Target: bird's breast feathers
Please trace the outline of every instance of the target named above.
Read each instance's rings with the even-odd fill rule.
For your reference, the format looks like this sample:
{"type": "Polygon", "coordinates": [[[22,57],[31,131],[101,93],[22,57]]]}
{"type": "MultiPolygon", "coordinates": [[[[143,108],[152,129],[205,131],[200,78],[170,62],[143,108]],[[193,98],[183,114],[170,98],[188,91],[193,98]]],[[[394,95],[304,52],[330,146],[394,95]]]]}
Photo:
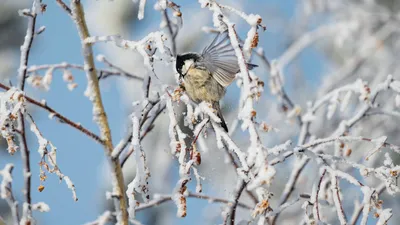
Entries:
{"type": "Polygon", "coordinates": [[[218,101],[224,96],[225,90],[216,80],[212,78],[211,74],[207,71],[202,69],[191,67],[184,78],[186,91],[191,99],[197,102],[204,101],[213,102],[218,101]]]}

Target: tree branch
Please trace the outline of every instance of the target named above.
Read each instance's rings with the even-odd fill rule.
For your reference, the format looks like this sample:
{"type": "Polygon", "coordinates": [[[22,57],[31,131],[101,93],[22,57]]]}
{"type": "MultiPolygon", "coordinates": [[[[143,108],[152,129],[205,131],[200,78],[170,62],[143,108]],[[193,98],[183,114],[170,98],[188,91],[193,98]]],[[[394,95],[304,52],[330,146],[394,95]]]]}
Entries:
{"type": "MultiPolygon", "coordinates": [[[[20,110],[17,123],[18,135],[20,144],[21,156],[23,163],[24,167],[23,171],[24,183],[24,189],[23,191],[25,200],[24,205],[26,204],[27,210],[23,210],[22,220],[27,223],[31,223],[32,216],[31,205],[31,179],[30,156],[30,152],[27,144],[25,128],[25,122],[24,115],[20,110]]],[[[18,88],[22,91],[24,91],[28,63],[29,59],[29,55],[32,45],[34,37],[35,31],[37,13],[40,9],[35,8],[41,5],[39,0],[34,0],[30,12],[30,16],[27,16],[28,24],[25,37],[24,42],[21,47],[20,64],[18,71],[18,80],[19,78],[18,88]]]]}
{"type": "Polygon", "coordinates": [[[61,0],[56,0],[57,4],[67,12],[67,15],[68,13],[71,17],[72,16],[72,12],[70,8],[61,0]]]}
{"type": "Polygon", "coordinates": [[[113,148],[110,129],[104,107],[102,102],[98,78],[97,76],[91,44],[85,42],[84,40],[90,36],[86,23],[83,6],[79,0],[72,0],[71,5],[72,17],[77,27],[79,35],[81,39],[83,56],[84,56],[84,65],[88,81],[87,93],[93,105],[94,118],[97,123],[101,133],[101,138],[103,139],[105,151],[112,169],[112,181],[115,194],[119,198],[113,198],[117,217],[117,222],[122,225],[128,225],[128,220],[127,205],[125,193],[124,179],[119,161],[111,158],[111,155],[113,148]]]}
{"type": "MultiPolygon", "coordinates": [[[[173,197],[169,195],[163,195],[158,198],[151,201],[145,204],[143,204],[139,205],[136,209],[136,211],[144,210],[161,204],[172,200],[173,197]]],[[[235,203],[225,199],[212,197],[206,195],[193,193],[189,193],[187,197],[202,199],[207,200],[210,202],[215,202],[227,204],[231,204],[235,203]]],[[[237,206],[238,206],[244,209],[252,210],[254,208],[250,206],[245,204],[246,203],[237,202],[237,206]]]]}
{"type": "MultiPolygon", "coordinates": [[[[74,122],[66,117],[47,105],[46,103],[35,100],[25,95],[25,99],[30,103],[37,106],[42,108],[51,113],[51,117],[52,116],[59,118],[62,123],[65,123],[83,133],[94,140],[100,144],[104,144],[100,137],[89,130],[78,123],[74,122]]],[[[1,83],[0,84],[0,88],[5,90],[9,90],[11,88],[1,83]]]]}

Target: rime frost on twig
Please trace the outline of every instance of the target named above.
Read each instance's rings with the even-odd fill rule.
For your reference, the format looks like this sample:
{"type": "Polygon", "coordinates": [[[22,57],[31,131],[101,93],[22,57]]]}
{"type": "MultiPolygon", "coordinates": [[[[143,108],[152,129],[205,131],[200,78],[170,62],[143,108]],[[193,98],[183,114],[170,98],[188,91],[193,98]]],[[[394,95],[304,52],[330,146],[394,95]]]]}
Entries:
{"type": "Polygon", "coordinates": [[[19,116],[19,112],[24,112],[24,96],[23,98],[24,93],[20,91],[15,88],[11,88],[6,92],[0,94],[0,121],[1,133],[2,137],[6,139],[8,146],[8,151],[10,154],[14,154],[18,148],[14,141],[15,126],[15,122],[19,116]]]}
{"type": "Polygon", "coordinates": [[[180,178],[176,185],[172,199],[175,203],[177,207],[177,217],[185,217],[187,214],[186,197],[185,199],[184,193],[187,189],[186,185],[190,180],[190,168],[193,163],[189,164],[188,169],[187,170],[186,153],[187,151],[185,141],[186,136],[181,130],[176,120],[176,116],[172,104],[172,100],[168,98],[167,103],[167,107],[170,120],[169,133],[171,141],[170,145],[172,149],[171,149],[173,154],[177,155],[179,164],[179,174],[180,178]],[[179,141],[175,141],[177,137],[179,141]]]}
{"type": "MultiPolygon", "coordinates": [[[[240,161],[242,167],[244,171],[249,171],[249,167],[246,161],[246,154],[240,150],[240,149],[229,136],[225,131],[223,131],[221,127],[213,121],[212,120],[212,124],[215,131],[216,132],[217,144],[219,148],[223,148],[222,140],[223,142],[224,140],[227,144],[229,149],[233,151],[238,157],[240,161]]],[[[238,170],[241,170],[241,168],[238,168],[238,170]]]]}
{"type": "MultiPolygon", "coordinates": [[[[13,179],[11,174],[14,168],[13,164],[6,164],[6,165],[3,170],[0,170],[0,175],[2,178],[2,180],[0,184],[0,197],[1,199],[5,199],[10,209],[12,217],[13,224],[18,225],[19,221],[19,214],[18,203],[15,198],[13,192],[12,187],[12,183],[13,179]]],[[[2,222],[1,219],[0,222],[2,222]]],[[[26,215],[25,213],[24,216],[26,215]]]]}
{"type": "Polygon", "coordinates": [[[144,59],[144,63],[147,68],[152,71],[151,76],[154,72],[153,63],[156,52],[159,51],[162,56],[168,56],[167,61],[172,61],[172,55],[168,47],[164,45],[165,38],[163,32],[152,32],[142,39],[136,42],[122,39],[120,36],[97,36],[89,37],[84,40],[86,44],[93,44],[99,42],[113,42],[116,46],[129,49],[133,51],[138,51],[144,59]]]}
{"type": "Polygon", "coordinates": [[[50,207],[45,203],[43,202],[39,202],[32,205],[32,210],[36,210],[40,212],[48,212],[50,211],[50,207]]]}
{"type": "Polygon", "coordinates": [[[135,150],[134,151],[136,166],[136,174],[134,179],[128,186],[126,193],[128,197],[129,205],[128,211],[131,219],[135,219],[135,209],[139,202],[135,199],[135,193],[141,193],[143,200],[148,201],[149,199],[148,190],[149,192],[148,183],[148,179],[150,176],[150,172],[147,166],[146,157],[145,153],[142,148],[140,141],[140,130],[139,119],[134,113],[132,116],[132,122],[133,126],[132,127],[133,131],[132,140],[132,146],[135,150]]]}
{"type": "Polygon", "coordinates": [[[66,176],[62,173],[57,164],[56,157],[56,148],[51,142],[44,138],[42,134],[39,130],[33,118],[30,114],[27,114],[31,125],[31,131],[34,133],[38,140],[39,146],[38,151],[40,155],[41,159],[40,164],[39,162],[40,168],[40,179],[42,182],[46,180],[45,170],[51,173],[55,173],[59,177],[60,181],[64,180],[67,186],[72,192],[74,201],[78,200],[76,192],[75,186],[68,176],[66,176]],[[47,149],[50,148],[50,151],[47,149]]]}
{"type": "Polygon", "coordinates": [[[146,0],[140,0],[139,3],[138,19],[141,20],[144,18],[144,14],[146,2],[146,0]]]}
{"type": "Polygon", "coordinates": [[[109,211],[105,211],[104,213],[97,218],[98,219],[92,222],[85,223],[84,225],[106,225],[112,218],[112,213],[109,211]]]}
{"type": "MultiPolygon", "coordinates": [[[[379,211],[378,214],[383,212],[384,221],[387,221],[391,216],[391,209],[387,209],[382,211],[376,202],[377,198],[376,192],[371,188],[363,184],[354,177],[342,171],[334,169],[332,166],[327,166],[324,161],[325,166],[321,167],[331,175],[330,185],[331,185],[332,196],[339,220],[341,224],[347,224],[341,200],[340,199],[341,193],[338,184],[338,178],[343,179],[360,188],[364,195],[363,206],[363,215],[361,224],[366,224],[371,208],[375,208],[379,211]],[[375,201],[372,204],[371,201],[375,201]]],[[[303,147],[294,149],[301,149],[305,150],[306,155],[310,157],[319,163],[322,163],[319,158],[327,160],[332,160],[333,164],[340,163],[345,163],[361,170],[366,171],[364,175],[367,175],[373,173],[386,184],[386,188],[393,193],[400,192],[400,189],[393,183],[398,174],[398,170],[400,170],[400,166],[394,166],[387,154],[385,155],[386,159],[384,162],[385,167],[371,168],[367,168],[366,166],[344,160],[345,159],[324,154],[318,154],[303,147]]],[[[343,137],[344,140],[377,142],[374,140],[358,137],[343,137]]],[[[320,141],[316,140],[313,144],[308,144],[309,147],[328,143],[325,141],[320,141]]],[[[317,208],[314,207],[314,214],[319,215],[317,208]]],[[[381,146],[387,145],[384,141],[380,141],[381,146]]],[[[318,191],[321,184],[321,179],[318,185],[318,191]]],[[[314,201],[318,200],[316,197],[314,201]]]]}
{"type": "Polygon", "coordinates": [[[3,170],[0,170],[0,174],[2,177],[2,181],[0,187],[0,195],[2,199],[7,199],[10,194],[8,188],[9,186],[12,182],[12,177],[11,173],[14,167],[14,165],[12,164],[7,164],[3,170]]]}

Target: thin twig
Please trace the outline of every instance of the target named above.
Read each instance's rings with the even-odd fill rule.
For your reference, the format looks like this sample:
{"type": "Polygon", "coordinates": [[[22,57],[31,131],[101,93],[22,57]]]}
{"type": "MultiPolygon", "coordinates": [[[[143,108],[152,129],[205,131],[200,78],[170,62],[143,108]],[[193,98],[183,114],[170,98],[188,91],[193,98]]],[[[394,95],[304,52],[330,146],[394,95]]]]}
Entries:
{"type": "MultiPolygon", "coordinates": [[[[141,123],[141,129],[140,140],[144,140],[142,139],[152,130],[154,121],[158,118],[159,115],[163,112],[166,107],[166,105],[165,101],[161,101],[154,105],[154,106],[149,112],[152,116],[148,117],[144,117],[144,119],[141,123]]],[[[129,143],[132,139],[132,133],[133,132],[129,131],[123,140],[120,141],[120,142],[114,150],[113,152],[113,156],[115,157],[114,153],[118,155],[120,155],[124,149],[129,143]]],[[[121,157],[121,167],[123,167],[127,160],[131,155],[134,151],[134,150],[135,149],[131,148],[128,153],[124,154],[125,155],[121,157]]]]}
{"type": "Polygon", "coordinates": [[[176,56],[176,34],[174,34],[172,27],[171,22],[168,15],[167,10],[168,9],[164,9],[163,11],[162,9],[162,15],[167,25],[169,36],[171,39],[172,52],[173,56],[176,56]]]}
{"type": "MultiPolygon", "coordinates": [[[[191,145],[192,145],[192,148],[194,148],[194,146],[196,143],[203,129],[208,122],[209,120],[209,118],[204,119],[199,125],[196,126],[200,126],[198,131],[196,135],[196,133],[194,133],[194,138],[191,145]]],[[[197,130],[197,127],[196,128],[197,130]]]]}
{"type": "MultiPolygon", "coordinates": [[[[24,167],[23,171],[24,183],[24,195],[25,201],[24,206],[26,203],[27,210],[23,210],[23,218],[25,223],[31,223],[32,216],[31,205],[31,179],[30,156],[30,152],[27,144],[25,128],[25,122],[24,115],[20,110],[18,118],[17,128],[19,131],[18,135],[20,143],[21,155],[24,167]]],[[[25,37],[24,42],[21,47],[20,65],[18,71],[18,88],[22,91],[24,91],[30,50],[31,50],[35,32],[36,21],[37,13],[38,9],[36,9],[38,0],[34,0],[32,6],[30,14],[32,16],[27,16],[28,24],[25,37]]]]}
{"type": "MultiPolygon", "coordinates": [[[[129,73],[121,68],[115,65],[109,61],[103,56],[99,57],[98,56],[99,61],[100,61],[104,63],[111,68],[116,70],[120,73],[119,74],[127,78],[139,80],[143,81],[144,79],[145,78],[129,73]]],[[[116,75],[114,71],[114,73],[107,72],[109,73],[103,73],[103,75],[98,78],[100,79],[104,79],[108,77],[109,76],[116,75]]]]}
{"type": "Polygon", "coordinates": [[[128,221],[127,202],[125,192],[124,180],[119,160],[115,159],[112,159],[111,155],[113,148],[110,129],[108,121],[102,101],[99,83],[96,70],[91,44],[85,42],[84,40],[90,36],[86,22],[83,6],[79,0],[72,0],[71,3],[72,17],[77,27],[82,45],[82,51],[84,58],[85,69],[88,81],[88,85],[87,90],[89,97],[93,104],[93,109],[95,120],[99,127],[104,144],[105,152],[109,160],[110,166],[112,170],[113,189],[118,198],[113,198],[117,217],[117,223],[124,225],[128,225],[128,221]]]}
{"type": "Polygon", "coordinates": [[[320,177],[317,187],[315,203],[316,214],[318,222],[319,221],[321,221],[321,219],[319,207],[319,194],[321,186],[322,181],[326,173],[326,169],[324,169],[321,176],[320,177]]]}
{"type": "MultiPolygon", "coordinates": [[[[51,115],[52,116],[59,118],[62,123],[65,123],[83,133],[97,142],[101,144],[103,144],[103,142],[100,137],[81,125],[81,124],[74,122],[47,105],[46,103],[35,100],[27,96],[24,96],[25,98],[28,102],[33,104],[48,111],[51,115]]],[[[0,88],[5,89],[3,90],[8,90],[11,88],[1,83],[0,84],[0,88]]]]}
{"type": "MultiPolygon", "coordinates": [[[[27,73],[34,73],[41,70],[54,69],[68,69],[70,68],[84,71],[85,70],[83,65],[73,64],[62,62],[64,63],[54,64],[47,64],[36,66],[38,65],[36,65],[29,67],[27,73]]],[[[98,76],[99,80],[103,80],[111,76],[122,76],[126,78],[136,79],[139,80],[143,80],[143,78],[127,72],[117,67],[112,64],[106,64],[117,70],[102,69],[98,69],[99,74],[103,74],[98,76]]]]}
{"type": "Polygon", "coordinates": [[[338,177],[336,175],[332,174],[331,175],[331,187],[333,194],[334,204],[335,204],[338,217],[341,224],[343,225],[347,224],[346,220],[346,216],[343,207],[342,202],[340,198],[340,193],[338,181],[338,177]]]}
{"type": "Polygon", "coordinates": [[[71,17],[72,16],[72,12],[70,8],[61,0],[56,0],[57,4],[67,12],[67,15],[68,13],[71,17]]]}
{"type": "MultiPolygon", "coordinates": [[[[232,152],[230,151],[229,150],[229,149],[225,142],[223,141],[224,148],[226,152],[226,154],[227,154],[232,165],[235,169],[236,172],[239,167],[238,163],[236,162],[232,152]]],[[[246,192],[253,201],[256,205],[258,201],[258,200],[256,196],[251,191],[246,189],[245,192],[246,190],[246,192]]]]}
{"type": "MultiPolygon", "coordinates": [[[[145,204],[143,204],[139,205],[136,209],[136,211],[144,210],[161,204],[172,200],[172,196],[168,195],[163,195],[145,204]]],[[[202,199],[207,200],[210,202],[215,202],[227,204],[231,204],[235,203],[225,199],[212,197],[206,195],[193,193],[189,193],[187,197],[202,199]]],[[[241,202],[238,202],[237,205],[242,208],[245,209],[251,210],[254,208],[241,202]]]]}
{"type": "Polygon", "coordinates": [[[227,222],[226,224],[234,225],[235,223],[235,219],[236,211],[241,194],[245,188],[247,184],[243,179],[239,179],[237,186],[237,187],[234,192],[233,201],[233,203],[231,207],[229,207],[229,210],[226,216],[227,217],[226,222],[227,222]]]}

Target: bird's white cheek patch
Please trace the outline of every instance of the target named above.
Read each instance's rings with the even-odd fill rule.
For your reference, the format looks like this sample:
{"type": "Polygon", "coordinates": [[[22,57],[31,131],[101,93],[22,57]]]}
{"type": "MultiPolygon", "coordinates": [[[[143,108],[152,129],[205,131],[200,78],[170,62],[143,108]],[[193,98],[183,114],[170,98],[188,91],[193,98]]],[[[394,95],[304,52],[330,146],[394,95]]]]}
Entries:
{"type": "Polygon", "coordinates": [[[184,74],[188,73],[187,72],[194,62],[194,60],[192,59],[188,60],[185,60],[184,64],[182,68],[182,73],[184,74]]]}

